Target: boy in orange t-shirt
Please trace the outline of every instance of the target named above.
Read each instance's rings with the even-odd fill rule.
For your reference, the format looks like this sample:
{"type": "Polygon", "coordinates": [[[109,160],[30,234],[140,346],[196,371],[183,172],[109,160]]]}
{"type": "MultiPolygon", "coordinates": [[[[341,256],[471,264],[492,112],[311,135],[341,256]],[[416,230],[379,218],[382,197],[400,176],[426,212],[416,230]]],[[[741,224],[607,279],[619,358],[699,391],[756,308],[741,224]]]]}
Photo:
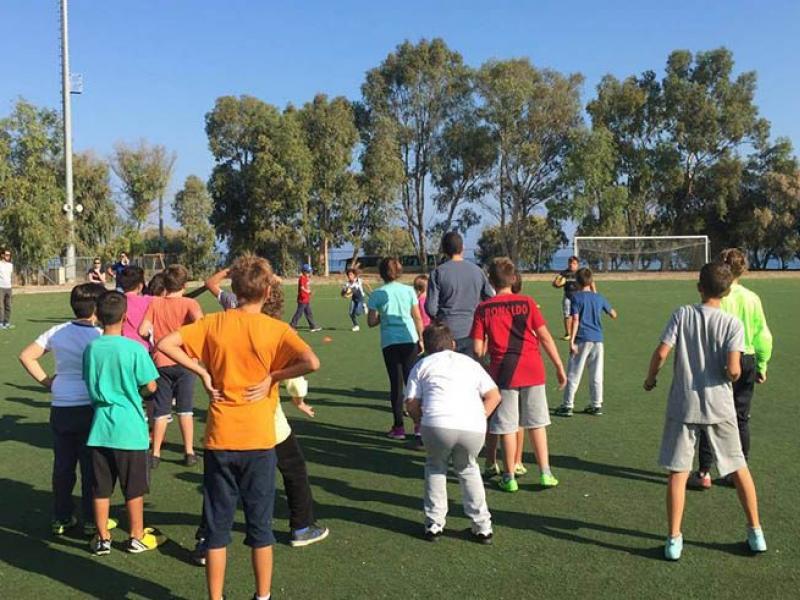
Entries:
{"type": "Polygon", "coordinates": [[[318,370],[319,359],[289,325],[260,313],[270,291],[270,284],[274,276],[269,261],[253,256],[246,256],[237,260],[230,270],[231,284],[239,303],[237,308],[209,315],[190,325],[184,326],[159,342],[158,349],[179,364],[199,375],[210,397],[205,436],[203,499],[207,520],[208,549],[206,563],[209,597],[213,600],[222,598],[226,563],[226,547],[230,542],[237,502],[241,497],[246,519],[246,544],[251,546],[257,598],[269,598],[272,574],[272,546],[275,540],[271,528],[275,489],[275,420],[279,382],[318,370]]]}
{"type": "MultiPolygon", "coordinates": [[[[193,447],[194,430],[193,423],[193,394],[195,382],[195,375],[156,349],[153,353],[153,359],[159,373],[157,392],[153,395],[153,438],[151,462],[151,468],[156,469],[160,462],[160,454],[172,408],[172,401],[175,400],[178,419],[184,445],[184,466],[194,466],[197,462],[193,447]]],[[[164,272],[165,296],[153,298],[139,328],[139,334],[146,339],[151,337],[154,344],[171,333],[183,326],[194,322],[203,316],[202,309],[196,300],[184,297],[188,274],[187,269],[181,265],[170,265],[164,272]]]]}

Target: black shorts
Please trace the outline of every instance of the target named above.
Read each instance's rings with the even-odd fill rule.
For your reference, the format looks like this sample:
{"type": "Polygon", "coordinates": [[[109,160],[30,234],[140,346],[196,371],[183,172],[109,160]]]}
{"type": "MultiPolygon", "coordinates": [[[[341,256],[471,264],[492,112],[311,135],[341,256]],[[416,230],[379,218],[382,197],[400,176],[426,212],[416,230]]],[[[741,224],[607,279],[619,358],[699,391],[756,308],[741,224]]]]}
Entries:
{"type": "Polygon", "coordinates": [[[210,549],[223,548],[230,543],[237,503],[241,499],[246,521],[246,535],[244,543],[254,548],[270,546],[276,542],[271,529],[275,494],[275,479],[276,453],[274,449],[264,450],[231,451],[227,450],[206,450],[204,456],[203,501],[208,545],[210,549]]]}
{"type": "Polygon", "coordinates": [[[193,397],[196,375],[184,367],[177,365],[158,368],[159,376],[157,383],[157,389],[153,397],[154,419],[164,418],[170,415],[172,411],[172,399],[176,400],[176,411],[178,415],[193,415],[193,397]]]}
{"type": "Polygon", "coordinates": [[[110,498],[113,493],[116,481],[118,480],[126,501],[143,496],[149,492],[148,450],[125,450],[102,447],[91,447],[91,455],[95,478],[93,489],[93,496],[97,499],[110,498]]]}

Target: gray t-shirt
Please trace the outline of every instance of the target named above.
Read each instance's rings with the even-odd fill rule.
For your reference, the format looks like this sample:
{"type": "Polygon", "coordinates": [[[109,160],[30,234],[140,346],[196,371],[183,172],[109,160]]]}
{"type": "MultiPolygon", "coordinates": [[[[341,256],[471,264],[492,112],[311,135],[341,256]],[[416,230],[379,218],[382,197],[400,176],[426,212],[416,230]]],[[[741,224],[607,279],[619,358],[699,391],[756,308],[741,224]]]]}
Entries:
{"type": "Polygon", "coordinates": [[[456,339],[468,337],[472,326],[475,309],[481,301],[494,296],[495,292],[482,269],[470,262],[463,260],[458,261],[450,260],[440,265],[431,273],[428,284],[425,308],[430,317],[444,322],[450,329],[456,339]]]}
{"type": "Polygon", "coordinates": [[[674,348],[674,372],[667,405],[667,417],[684,423],[703,424],[713,424],[736,419],[732,385],[726,374],[728,352],[744,351],[744,331],[740,320],[718,309],[699,304],[682,306],[673,313],[661,337],[662,342],[674,348]]]}

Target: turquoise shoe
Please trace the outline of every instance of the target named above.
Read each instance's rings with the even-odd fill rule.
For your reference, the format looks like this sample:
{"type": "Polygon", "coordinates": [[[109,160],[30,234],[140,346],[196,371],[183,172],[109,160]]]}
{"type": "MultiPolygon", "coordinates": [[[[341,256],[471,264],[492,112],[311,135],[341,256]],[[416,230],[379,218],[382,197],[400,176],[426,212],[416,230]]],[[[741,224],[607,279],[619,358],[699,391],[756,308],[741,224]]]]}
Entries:
{"type": "Polygon", "coordinates": [[[675,537],[669,537],[666,542],[664,550],[665,557],[667,560],[676,561],[680,559],[683,547],[683,540],[682,535],[675,537]]]}

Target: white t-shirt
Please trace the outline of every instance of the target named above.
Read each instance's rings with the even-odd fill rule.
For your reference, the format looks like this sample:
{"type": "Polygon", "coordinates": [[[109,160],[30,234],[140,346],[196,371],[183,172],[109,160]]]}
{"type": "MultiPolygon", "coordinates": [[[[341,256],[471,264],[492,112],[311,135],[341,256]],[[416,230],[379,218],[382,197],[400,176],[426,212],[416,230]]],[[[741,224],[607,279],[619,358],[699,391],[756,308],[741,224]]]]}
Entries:
{"type": "Polygon", "coordinates": [[[68,322],[51,328],[42,334],[34,342],[44,349],[53,353],[55,361],[55,378],[53,382],[52,391],[53,398],[52,405],[58,407],[69,407],[90,405],[91,401],[83,379],[83,353],[87,345],[103,333],[100,329],[87,323],[75,322],[68,322]]]}
{"type": "Polygon", "coordinates": [[[0,260],[0,288],[12,288],[12,283],[13,263],[9,261],[0,260]]]}
{"type": "Polygon", "coordinates": [[[474,360],[464,355],[451,351],[441,351],[428,356],[417,363],[411,371],[406,387],[405,398],[420,398],[423,412],[421,423],[423,426],[486,433],[486,417],[484,412],[482,396],[498,386],[482,366],[474,360]]]}

